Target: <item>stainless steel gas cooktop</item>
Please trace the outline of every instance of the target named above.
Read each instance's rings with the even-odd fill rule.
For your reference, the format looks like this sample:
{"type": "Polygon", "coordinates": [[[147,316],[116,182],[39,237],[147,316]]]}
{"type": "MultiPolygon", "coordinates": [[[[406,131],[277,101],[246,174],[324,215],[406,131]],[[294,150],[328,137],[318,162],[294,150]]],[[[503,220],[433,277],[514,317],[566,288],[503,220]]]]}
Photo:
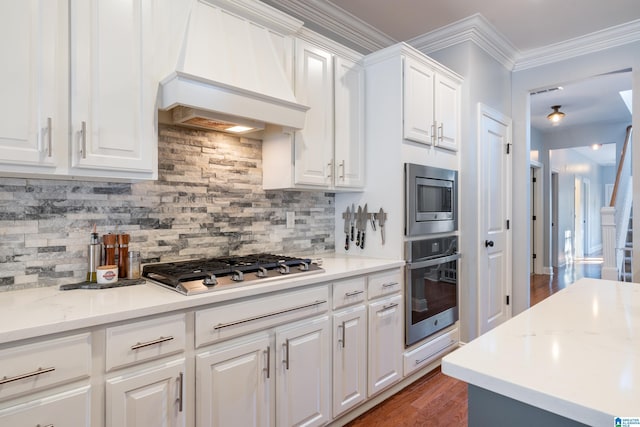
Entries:
{"type": "Polygon", "coordinates": [[[317,263],[305,258],[299,258],[268,254],[256,254],[245,256],[212,258],[177,262],[150,264],[143,267],[143,276],[156,284],[176,291],[186,295],[191,295],[225,289],[240,286],[286,278],[287,276],[319,273],[324,271],[317,263]]]}

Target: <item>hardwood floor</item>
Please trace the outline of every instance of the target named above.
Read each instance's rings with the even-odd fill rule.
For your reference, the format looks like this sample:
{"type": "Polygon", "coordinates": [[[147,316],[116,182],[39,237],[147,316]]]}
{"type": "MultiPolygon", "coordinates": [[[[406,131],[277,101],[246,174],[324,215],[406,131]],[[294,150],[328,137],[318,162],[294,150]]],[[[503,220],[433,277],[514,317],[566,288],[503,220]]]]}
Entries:
{"type": "MultiPolygon", "coordinates": [[[[385,427],[416,426],[433,427],[446,426],[451,427],[467,425],[467,384],[445,375],[437,368],[403,390],[346,425],[350,427],[385,427]]],[[[569,266],[553,270],[555,275],[532,275],[530,282],[530,297],[532,306],[565,287],[582,277],[600,277],[601,263],[596,259],[588,259],[569,266]]]]}

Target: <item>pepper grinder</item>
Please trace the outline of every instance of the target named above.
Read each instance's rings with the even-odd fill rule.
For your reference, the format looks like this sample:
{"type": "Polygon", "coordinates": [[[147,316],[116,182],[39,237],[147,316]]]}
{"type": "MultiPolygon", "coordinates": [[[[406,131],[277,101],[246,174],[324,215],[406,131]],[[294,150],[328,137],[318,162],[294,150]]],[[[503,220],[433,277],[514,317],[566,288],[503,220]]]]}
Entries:
{"type": "Polygon", "coordinates": [[[128,260],[128,254],[129,234],[117,234],[118,254],[118,278],[127,278],[128,274],[128,270],[127,266],[128,260]]]}
{"type": "Polygon", "coordinates": [[[115,265],[115,257],[116,239],[116,235],[110,233],[103,236],[104,254],[104,265],[115,265]]]}
{"type": "Polygon", "coordinates": [[[90,238],[90,243],[88,246],[88,269],[86,279],[87,282],[95,283],[97,280],[97,268],[100,264],[101,256],[101,247],[98,234],[94,225],[93,231],[90,238]]]}

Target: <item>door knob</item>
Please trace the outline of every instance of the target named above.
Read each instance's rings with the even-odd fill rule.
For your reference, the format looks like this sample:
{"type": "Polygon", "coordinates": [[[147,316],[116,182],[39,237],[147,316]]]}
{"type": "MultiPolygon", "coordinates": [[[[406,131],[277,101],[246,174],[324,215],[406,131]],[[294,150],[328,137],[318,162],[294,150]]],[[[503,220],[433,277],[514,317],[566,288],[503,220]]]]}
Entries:
{"type": "Polygon", "coordinates": [[[490,240],[485,240],[485,247],[492,247],[494,246],[494,242],[490,240]]]}

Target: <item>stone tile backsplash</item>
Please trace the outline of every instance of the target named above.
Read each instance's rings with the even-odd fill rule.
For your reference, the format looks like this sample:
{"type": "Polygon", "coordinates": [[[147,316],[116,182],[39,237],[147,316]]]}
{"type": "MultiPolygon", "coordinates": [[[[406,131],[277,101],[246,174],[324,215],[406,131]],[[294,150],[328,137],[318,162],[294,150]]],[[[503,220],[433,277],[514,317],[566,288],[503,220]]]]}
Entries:
{"type": "Polygon", "coordinates": [[[47,286],[78,282],[85,279],[87,268],[87,246],[94,223],[100,235],[108,233],[128,233],[131,237],[129,249],[140,251],[143,263],[256,252],[269,252],[283,254],[320,254],[334,251],[334,194],[321,192],[267,191],[262,189],[261,141],[222,134],[161,125],[159,129],[159,180],[134,183],[119,183],[34,179],[0,178],[0,290],[47,286]],[[295,212],[295,229],[286,229],[286,214],[289,210],[295,212]]]}

